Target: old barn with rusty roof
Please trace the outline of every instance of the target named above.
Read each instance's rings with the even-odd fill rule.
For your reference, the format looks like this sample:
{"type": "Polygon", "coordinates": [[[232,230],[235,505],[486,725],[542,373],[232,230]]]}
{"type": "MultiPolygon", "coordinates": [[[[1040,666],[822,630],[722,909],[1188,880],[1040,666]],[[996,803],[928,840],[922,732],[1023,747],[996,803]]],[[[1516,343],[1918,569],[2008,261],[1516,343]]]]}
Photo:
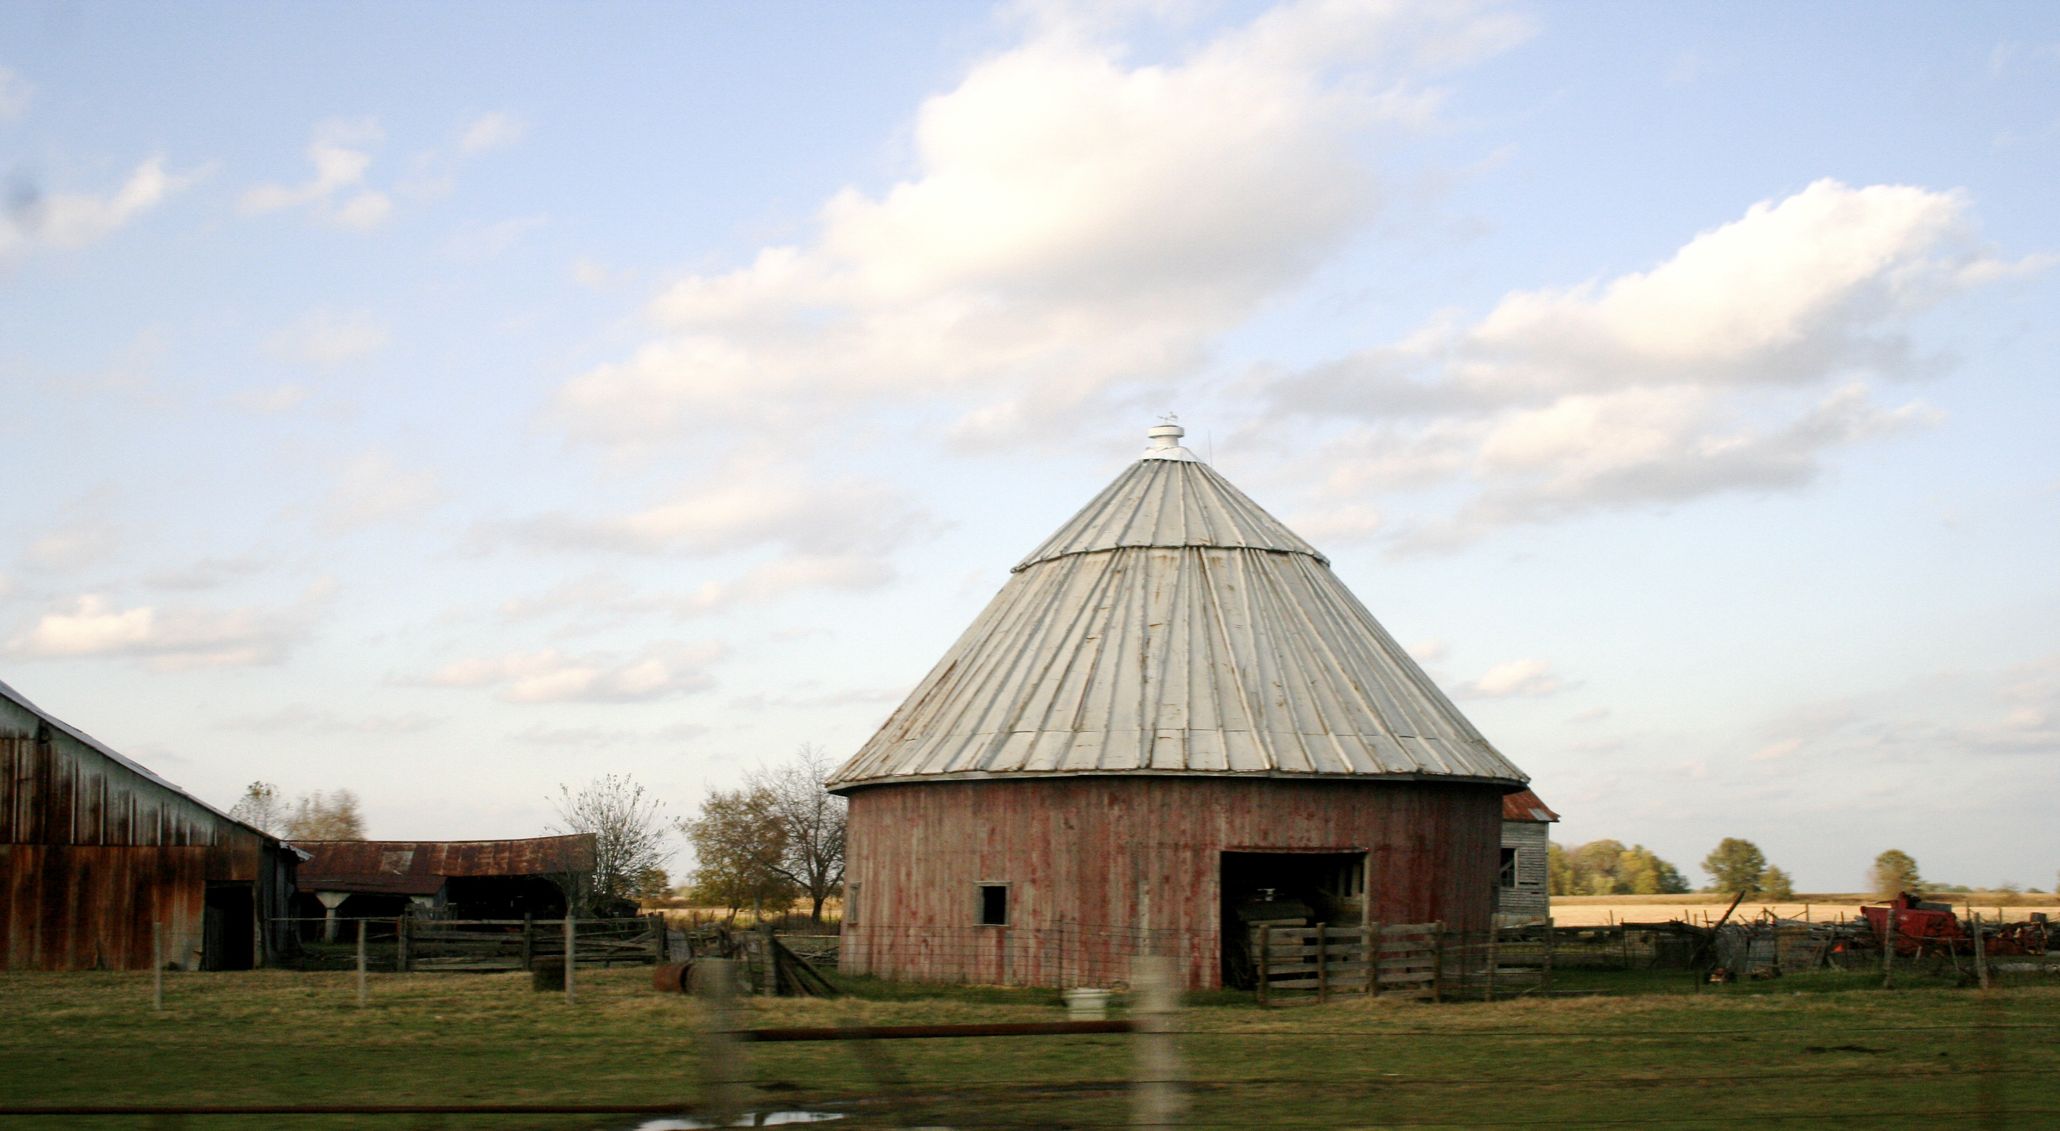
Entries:
{"type": "Polygon", "coordinates": [[[299,841],[293,845],[309,856],[298,871],[302,916],[324,918],[324,935],[332,936],[338,918],[386,918],[408,913],[442,918],[485,919],[556,918],[565,915],[565,884],[593,870],[596,838],[590,833],[505,840],[461,841],[299,841]]]}
{"type": "Polygon", "coordinates": [[[276,838],[215,809],[144,767],[40,709],[13,688],[0,682],[0,969],[149,969],[155,952],[168,965],[184,969],[243,969],[278,959],[294,945],[284,925],[297,856],[276,838]]]}
{"type": "Polygon", "coordinates": [[[842,969],[890,977],[1042,985],[1122,981],[1134,954],[1175,954],[1191,987],[1222,984],[1249,904],[1292,900],[1329,923],[1442,921],[1462,929],[1486,928],[1494,911],[1504,794],[1524,787],[1526,777],[1494,748],[1333,574],[1325,557],[1180,444],[1181,427],[1152,428],[1152,448],[1016,567],[999,593],[875,735],[828,782],[850,800],[842,969]]]}

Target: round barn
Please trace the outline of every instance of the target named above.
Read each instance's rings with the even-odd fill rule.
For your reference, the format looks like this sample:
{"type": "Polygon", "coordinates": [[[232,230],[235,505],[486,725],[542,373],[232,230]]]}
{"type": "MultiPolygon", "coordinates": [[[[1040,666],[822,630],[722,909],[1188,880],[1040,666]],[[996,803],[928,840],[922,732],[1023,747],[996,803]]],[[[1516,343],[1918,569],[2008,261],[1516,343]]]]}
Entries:
{"type": "Polygon", "coordinates": [[[1488,926],[1498,877],[1503,795],[1525,782],[1331,572],[1326,558],[1178,443],[1184,430],[1171,424],[1150,429],[1151,448],[1014,569],[1006,585],[875,735],[827,784],[850,801],[841,969],[899,979],[1061,986],[1123,982],[1135,954],[1173,955],[1196,988],[1247,982],[1252,923],[1443,923],[1465,930],[1488,926]]]}

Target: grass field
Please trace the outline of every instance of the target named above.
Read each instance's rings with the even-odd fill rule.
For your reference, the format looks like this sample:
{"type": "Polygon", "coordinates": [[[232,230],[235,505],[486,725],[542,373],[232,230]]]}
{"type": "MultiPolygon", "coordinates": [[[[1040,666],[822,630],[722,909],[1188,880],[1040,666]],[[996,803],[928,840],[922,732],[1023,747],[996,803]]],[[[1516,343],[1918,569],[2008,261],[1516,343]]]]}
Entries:
{"type": "MultiPolygon", "coordinates": [[[[1177,1017],[1194,1127],[1255,1128],[1706,1125],[1943,1120],[2038,1126],[2060,1117],[2060,986],[2027,984],[1984,993],[1907,972],[1897,990],[1882,991],[1878,975],[1830,973],[1700,991],[1685,974],[1593,972],[1560,980],[1603,995],[1442,1006],[1358,1001],[1263,1011],[1237,995],[1196,996],[1177,1017]]],[[[583,973],[580,1002],[531,992],[523,975],[389,975],[375,979],[372,1005],[356,1007],[351,975],[279,972],[177,975],[168,980],[166,1012],[152,1013],[148,974],[0,974],[0,1104],[693,1104],[698,1084],[695,1003],[651,992],[645,970],[583,973]]],[[[746,1046],[751,1097],[758,1106],[845,1110],[855,1124],[1081,1128],[1125,1125],[1131,1038],[1097,1036],[746,1046]]],[[[856,998],[750,1001],[749,1026],[1059,1020],[1064,1014],[1051,992],[880,987],[856,983],[856,998]]],[[[0,1128],[177,1126],[208,1129],[274,1127],[633,1128],[638,1116],[188,1117],[179,1121],[0,1117],[0,1128]]]]}

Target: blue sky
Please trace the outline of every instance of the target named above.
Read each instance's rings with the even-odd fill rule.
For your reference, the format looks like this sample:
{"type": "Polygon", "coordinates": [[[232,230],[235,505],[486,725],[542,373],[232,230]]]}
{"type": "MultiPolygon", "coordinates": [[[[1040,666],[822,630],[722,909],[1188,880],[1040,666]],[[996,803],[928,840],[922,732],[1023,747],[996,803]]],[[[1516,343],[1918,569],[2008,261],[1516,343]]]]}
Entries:
{"type": "Polygon", "coordinates": [[[1194,448],[1305,536],[1565,816],[1558,838],[1642,841],[1690,872],[1721,836],[1752,838],[1806,890],[1852,889],[1877,851],[1902,847],[1936,880],[2053,886],[2060,838],[2042,802],[2060,786],[2060,467],[2053,311],[2060,308],[2060,21],[2046,5],[1336,4],[1278,5],[6,5],[0,21],[0,676],[45,707],[224,807],[253,779],[361,794],[373,836],[460,838],[540,833],[557,785],[630,772],[678,813],[805,743],[852,752],[1036,544],[1123,466],[1161,413],[1178,412],[1194,448]]]}

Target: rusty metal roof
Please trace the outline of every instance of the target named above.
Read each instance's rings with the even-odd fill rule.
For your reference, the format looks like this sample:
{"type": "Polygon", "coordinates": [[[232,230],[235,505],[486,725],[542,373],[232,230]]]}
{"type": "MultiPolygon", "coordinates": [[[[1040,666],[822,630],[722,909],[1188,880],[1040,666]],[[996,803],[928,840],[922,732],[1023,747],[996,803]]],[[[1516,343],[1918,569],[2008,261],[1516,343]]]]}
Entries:
{"type": "Polygon", "coordinates": [[[1503,820],[1547,823],[1559,821],[1559,815],[1548,807],[1529,788],[1503,795],[1503,820]]]}
{"type": "Polygon", "coordinates": [[[1017,567],[1000,592],[875,736],[830,778],[833,790],[881,782],[1092,773],[1384,777],[1522,784],[1526,777],[1488,742],[1335,576],[1317,551],[1191,454],[1162,441],[1179,438],[1177,425],[1154,429],[1154,447],[1017,567]]]}
{"type": "Polygon", "coordinates": [[[280,839],[268,831],[246,823],[215,807],[75,727],[41,709],[4,681],[0,679],[0,695],[59,731],[151,784],[181,797],[227,824],[239,827],[275,843],[280,839]]]}
{"type": "Polygon", "coordinates": [[[309,856],[298,868],[297,886],[303,890],[356,891],[432,895],[447,878],[489,876],[543,876],[592,868],[595,854],[595,838],[591,833],[508,840],[462,841],[297,841],[293,844],[309,856]]]}

